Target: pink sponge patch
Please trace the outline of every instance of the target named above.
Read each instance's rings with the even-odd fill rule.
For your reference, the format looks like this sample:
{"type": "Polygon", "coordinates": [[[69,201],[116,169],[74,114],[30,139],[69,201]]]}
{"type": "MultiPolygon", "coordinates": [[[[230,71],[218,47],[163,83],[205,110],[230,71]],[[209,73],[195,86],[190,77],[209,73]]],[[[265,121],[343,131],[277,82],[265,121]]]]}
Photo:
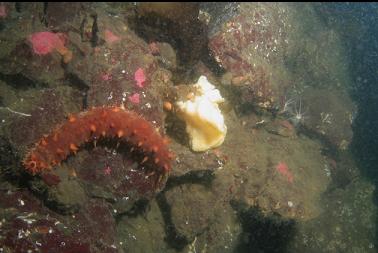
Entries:
{"type": "Polygon", "coordinates": [[[7,12],[6,7],[2,2],[0,5],[0,18],[5,18],[7,16],[7,12]]]}
{"type": "Polygon", "coordinates": [[[279,162],[276,166],[276,171],[277,169],[278,173],[285,177],[289,183],[293,183],[294,179],[294,177],[290,170],[285,162],[279,162]]]}
{"type": "Polygon", "coordinates": [[[113,32],[107,29],[105,31],[105,41],[109,44],[111,44],[115,42],[120,40],[120,38],[113,33],[113,32]]]}
{"type": "Polygon", "coordinates": [[[108,73],[104,73],[101,75],[101,79],[104,81],[111,81],[112,79],[112,75],[108,73]]]}
{"type": "Polygon", "coordinates": [[[134,77],[135,82],[136,80],[136,85],[141,88],[145,87],[144,86],[144,82],[146,81],[146,78],[144,72],[142,68],[140,68],[135,72],[134,77]]]}
{"type": "Polygon", "coordinates": [[[133,95],[129,97],[129,99],[132,103],[137,104],[141,103],[140,102],[140,95],[138,93],[134,93],[133,95]]]}
{"type": "Polygon", "coordinates": [[[28,37],[30,42],[31,42],[34,52],[39,55],[43,55],[47,54],[51,52],[55,49],[61,52],[65,47],[64,45],[65,41],[62,34],[55,33],[49,32],[37,32],[28,37]]]}

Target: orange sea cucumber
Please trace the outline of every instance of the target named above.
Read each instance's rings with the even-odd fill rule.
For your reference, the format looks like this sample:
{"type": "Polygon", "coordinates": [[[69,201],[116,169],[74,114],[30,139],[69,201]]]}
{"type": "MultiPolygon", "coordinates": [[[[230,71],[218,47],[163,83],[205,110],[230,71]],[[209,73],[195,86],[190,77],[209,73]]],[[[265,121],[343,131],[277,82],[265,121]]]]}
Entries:
{"type": "Polygon", "coordinates": [[[171,162],[173,155],[169,150],[167,144],[167,139],[161,136],[149,122],[134,112],[126,110],[120,107],[96,107],[87,111],[81,112],[75,115],[70,115],[68,121],[59,126],[49,134],[40,139],[33,149],[27,154],[23,162],[26,169],[33,175],[49,169],[65,160],[71,153],[75,154],[83,144],[103,138],[115,138],[132,146],[132,148],[138,149],[143,156],[139,162],[144,163],[148,161],[152,164],[157,171],[163,174],[168,173],[171,169],[171,162]]]}

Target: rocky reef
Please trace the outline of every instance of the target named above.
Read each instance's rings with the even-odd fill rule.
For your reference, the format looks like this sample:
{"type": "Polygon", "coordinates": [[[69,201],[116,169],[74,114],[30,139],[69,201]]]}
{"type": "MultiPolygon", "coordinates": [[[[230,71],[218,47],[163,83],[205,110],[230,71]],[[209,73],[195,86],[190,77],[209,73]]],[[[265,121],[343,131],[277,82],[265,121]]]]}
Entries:
{"type": "MultiPolygon", "coordinates": [[[[0,252],[248,252],[252,250],[264,252],[302,252],[310,247],[315,251],[323,246],[333,253],[353,246],[362,252],[375,252],[371,245],[375,231],[369,222],[374,219],[375,205],[367,198],[373,194],[372,186],[362,180],[348,149],[353,136],[352,126],[355,116],[355,105],[348,92],[352,84],[349,71],[347,50],[338,32],[324,24],[312,4],[265,3],[0,3],[0,252]],[[63,123],[83,117],[94,108],[120,108],[148,122],[151,132],[164,138],[164,144],[172,153],[169,173],[160,178],[158,171],[163,171],[162,158],[157,147],[143,146],[151,142],[140,124],[125,123],[119,118],[114,122],[92,123],[93,116],[84,123],[89,142],[82,136],[80,149],[70,141],[83,125],[64,133],[70,138],[57,139],[69,152],[44,173],[28,173],[22,161],[38,142],[43,147],[46,135],[60,129],[63,123]],[[182,116],[188,106],[181,106],[180,101],[194,101],[207,96],[192,84],[205,78],[211,88],[206,101],[213,106],[203,118],[198,118],[200,113],[182,116]],[[211,127],[220,122],[220,138],[202,150],[193,148],[193,140],[187,128],[189,122],[206,130],[203,138],[214,132],[211,127]],[[106,136],[117,137],[97,141],[96,129],[107,126],[106,136]],[[347,219],[352,215],[365,218],[357,227],[347,219]],[[330,218],[333,222],[326,228],[332,235],[328,241],[325,229],[313,230],[328,225],[330,218]],[[118,142],[122,136],[126,143],[136,137],[130,146],[118,142]],[[121,126],[123,132],[115,132],[114,126],[121,126]],[[217,119],[209,124],[212,115],[217,119]]],[[[55,141],[52,133],[47,140],[55,141]]]]}

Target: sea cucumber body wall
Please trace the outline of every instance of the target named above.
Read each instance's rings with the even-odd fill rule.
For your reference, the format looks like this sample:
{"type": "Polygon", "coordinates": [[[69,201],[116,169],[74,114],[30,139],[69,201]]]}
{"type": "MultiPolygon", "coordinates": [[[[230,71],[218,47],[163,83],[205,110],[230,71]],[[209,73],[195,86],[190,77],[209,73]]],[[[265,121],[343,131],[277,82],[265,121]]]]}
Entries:
{"type": "Polygon", "coordinates": [[[143,118],[135,113],[119,107],[97,107],[90,110],[74,115],[69,116],[68,121],[59,126],[48,135],[43,137],[29,153],[24,160],[24,166],[32,174],[40,173],[44,170],[49,169],[65,160],[69,155],[77,152],[80,146],[88,142],[96,141],[102,138],[116,138],[120,142],[124,142],[138,150],[140,154],[143,154],[142,160],[149,160],[155,165],[154,167],[160,172],[166,173],[170,171],[171,167],[170,163],[173,156],[170,152],[167,146],[167,140],[159,134],[151,124],[143,118]]]}

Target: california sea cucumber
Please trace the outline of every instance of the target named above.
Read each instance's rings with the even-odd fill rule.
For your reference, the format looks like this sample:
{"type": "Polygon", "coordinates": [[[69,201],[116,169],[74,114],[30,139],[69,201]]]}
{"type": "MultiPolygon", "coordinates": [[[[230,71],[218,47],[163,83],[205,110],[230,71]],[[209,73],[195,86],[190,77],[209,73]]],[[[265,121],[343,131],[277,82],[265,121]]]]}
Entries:
{"type": "Polygon", "coordinates": [[[161,136],[151,124],[139,115],[131,111],[128,111],[120,107],[96,107],[87,111],[68,116],[68,121],[60,125],[48,135],[40,139],[35,146],[26,156],[23,163],[27,171],[34,175],[49,169],[65,160],[71,154],[75,154],[84,144],[106,138],[116,139],[120,142],[128,143],[132,150],[138,150],[141,155],[138,162],[143,163],[149,163],[153,165],[155,172],[164,175],[171,170],[171,161],[173,154],[169,151],[166,138],[161,136]]]}

